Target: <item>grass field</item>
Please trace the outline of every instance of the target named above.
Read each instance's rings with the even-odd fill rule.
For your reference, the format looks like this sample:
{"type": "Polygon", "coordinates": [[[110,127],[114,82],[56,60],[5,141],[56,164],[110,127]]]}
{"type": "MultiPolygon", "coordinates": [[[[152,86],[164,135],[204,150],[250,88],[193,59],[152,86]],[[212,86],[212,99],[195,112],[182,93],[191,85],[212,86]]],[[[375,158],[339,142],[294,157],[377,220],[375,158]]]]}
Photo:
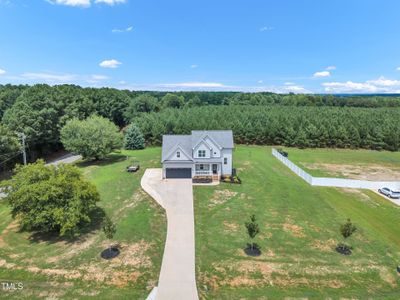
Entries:
{"type": "MultiPolygon", "coordinates": [[[[270,147],[238,146],[234,154],[234,163],[244,184],[240,185],[221,184],[216,187],[195,187],[196,262],[198,290],[202,299],[284,299],[290,297],[305,299],[398,299],[400,279],[394,267],[400,263],[400,209],[373,192],[344,189],[310,187],[271,155],[270,147]],[[248,241],[243,224],[253,212],[257,217],[262,231],[255,241],[261,246],[262,254],[259,258],[249,258],[242,252],[248,241]],[[353,254],[347,258],[332,250],[341,239],[337,229],[349,216],[360,229],[347,242],[354,247],[353,254]]],[[[24,282],[24,290],[6,294],[0,290],[0,298],[29,299],[88,299],[143,299],[157,282],[166,232],[165,213],[138,186],[145,167],[159,167],[161,148],[150,148],[142,151],[125,152],[113,155],[104,163],[79,165],[90,180],[95,183],[101,194],[101,206],[117,223],[118,231],[115,240],[124,245],[121,256],[109,263],[99,258],[99,253],[109,244],[97,226],[93,226],[77,241],[61,240],[18,232],[16,224],[12,221],[6,203],[0,201],[0,282],[24,282]],[[138,174],[125,173],[126,155],[139,160],[142,168],[138,174]]],[[[383,160],[399,153],[372,152],[363,160],[364,151],[349,151],[346,163],[383,160]]],[[[306,157],[306,150],[289,149],[290,158],[306,157]]]]}
{"type": "Polygon", "coordinates": [[[10,219],[8,204],[0,201],[0,282],[22,282],[25,288],[21,291],[5,292],[0,288],[0,299],[14,298],[19,299],[82,299],[90,298],[105,299],[145,299],[150,291],[157,283],[161,262],[166,231],[166,219],[163,210],[140,189],[140,180],[145,168],[159,166],[160,148],[151,148],[141,151],[127,151],[113,155],[107,160],[98,164],[79,164],[85,174],[97,187],[101,195],[99,206],[117,223],[117,233],[114,239],[122,245],[122,251],[120,256],[111,261],[105,261],[98,256],[109,244],[96,221],[81,238],[73,241],[33,235],[26,232],[18,232],[18,225],[10,219]],[[125,170],[127,163],[126,156],[139,160],[142,168],[138,173],[128,174],[125,170]]]}
{"type": "Polygon", "coordinates": [[[382,180],[400,180],[400,152],[379,151],[365,150],[333,149],[303,149],[289,148],[288,151],[290,160],[314,176],[320,176],[341,177],[359,179],[382,180]]]}
{"type": "MultiPolygon", "coordinates": [[[[399,299],[400,278],[396,272],[396,267],[400,262],[400,208],[372,192],[366,191],[311,187],[294,174],[271,155],[271,148],[238,146],[234,154],[234,163],[244,184],[240,185],[221,184],[217,187],[195,187],[196,252],[197,284],[202,299],[283,299],[292,297],[299,299],[399,299]],[[261,246],[262,254],[259,258],[249,258],[242,251],[248,241],[244,225],[251,214],[256,214],[262,231],[255,241],[261,246]],[[335,244],[342,241],[338,228],[347,218],[351,218],[359,230],[346,242],[354,247],[353,254],[349,256],[340,255],[334,251],[335,244]]],[[[340,157],[341,152],[326,151],[331,153],[337,161],[357,162],[384,160],[391,163],[400,153],[345,151],[347,157],[340,157]]],[[[290,158],[300,157],[304,150],[289,149],[290,158]]],[[[330,157],[321,151],[321,157],[330,157]]]]}

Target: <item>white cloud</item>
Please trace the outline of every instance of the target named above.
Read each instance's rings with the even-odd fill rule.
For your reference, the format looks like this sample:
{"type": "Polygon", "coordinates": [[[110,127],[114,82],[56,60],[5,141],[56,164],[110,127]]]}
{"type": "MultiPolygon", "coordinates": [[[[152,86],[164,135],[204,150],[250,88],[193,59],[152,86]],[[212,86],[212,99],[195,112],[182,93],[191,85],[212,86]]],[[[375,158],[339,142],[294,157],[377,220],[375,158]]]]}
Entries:
{"type": "Polygon", "coordinates": [[[9,76],[5,76],[6,79],[19,82],[26,83],[45,83],[53,85],[56,84],[76,84],[85,85],[86,83],[95,84],[102,82],[111,78],[107,77],[109,76],[94,74],[90,75],[80,74],[58,73],[47,71],[43,72],[26,72],[19,75],[9,76]]]}
{"type": "Polygon", "coordinates": [[[91,5],[91,1],[89,0],[47,0],[48,3],[54,4],[70,6],[79,7],[88,7],[91,5]]]}
{"type": "Polygon", "coordinates": [[[7,73],[6,72],[4,69],[0,69],[0,75],[7,73]]]}
{"type": "Polygon", "coordinates": [[[341,82],[327,82],[322,84],[326,92],[333,93],[400,93],[400,80],[395,80],[387,79],[382,76],[377,79],[372,80],[368,80],[364,82],[355,82],[351,81],[341,82]]]}
{"type": "Polygon", "coordinates": [[[262,27],[259,29],[261,32],[270,31],[274,29],[274,27],[270,26],[266,26],[262,27]]]}
{"type": "Polygon", "coordinates": [[[98,3],[103,3],[108,5],[112,5],[125,3],[128,1],[126,0],[96,0],[93,2],[98,3]]]}
{"type": "Polygon", "coordinates": [[[257,92],[270,92],[287,94],[288,93],[295,93],[299,94],[304,93],[308,94],[313,93],[301,86],[293,84],[289,86],[245,86],[227,85],[222,83],[212,82],[193,82],[171,83],[152,84],[132,85],[128,84],[125,82],[119,82],[120,86],[117,88],[124,89],[136,90],[169,91],[233,91],[254,93],[257,92]]]}
{"type": "Polygon", "coordinates": [[[91,75],[91,79],[96,80],[104,80],[109,79],[109,77],[104,75],[99,75],[93,74],[95,75],[91,75]]]}
{"type": "Polygon", "coordinates": [[[258,80],[257,83],[262,84],[263,82],[263,80],[258,80]]]}
{"type": "Polygon", "coordinates": [[[116,68],[120,65],[123,64],[117,60],[113,59],[109,60],[105,60],[101,62],[100,62],[99,66],[105,68],[116,68]]]}
{"type": "Polygon", "coordinates": [[[285,82],[284,85],[294,85],[294,83],[292,82],[285,82]]]}
{"type": "Polygon", "coordinates": [[[397,67],[396,70],[399,71],[400,71],[400,67],[397,67]]]}
{"type": "Polygon", "coordinates": [[[126,0],[78,0],[45,0],[48,2],[52,4],[63,5],[67,6],[80,7],[90,7],[93,2],[97,4],[103,4],[112,5],[125,3],[128,1],[126,0]]]}
{"type": "Polygon", "coordinates": [[[318,72],[315,72],[313,75],[314,78],[318,78],[329,77],[331,75],[329,71],[322,71],[318,72]]]}
{"type": "Polygon", "coordinates": [[[39,81],[52,82],[69,82],[73,81],[77,79],[77,76],[73,74],[65,74],[45,73],[33,73],[27,72],[20,75],[24,79],[39,81]]]}
{"type": "Polygon", "coordinates": [[[190,68],[194,69],[200,67],[196,64],[192,64],[190,67],[190,68]]]}
{"type": "Polygon", "coordinates": [[[288,93],[305,94],[311,94],[312,92],[308,90],[301,86],[295,85],[288,85],[282,88],[282,90],[283,93],[288,93]]]}
{"type": "Polygon", "coordinates": [[[124,29],[117,29],[117,28],[112,30],[112,33],[118,33],[129,32],[133,30],[133,26],[130,26],[124,29]]]}
{"type": "Polygon", "coordinates": [[[329,66],[325,69],[328,70],[336,70],[336,66],[329,66]]]}
{"type": "Polygon", "coordinates": [[[219,88],[224,87],[226,86],[220,83],[208,82],[185,82],[183,83],[176,83],[160,84],[161,87],[172,88],[194,88],[196,89],[201,88],[199,89],[206,88],[219,88]]]}

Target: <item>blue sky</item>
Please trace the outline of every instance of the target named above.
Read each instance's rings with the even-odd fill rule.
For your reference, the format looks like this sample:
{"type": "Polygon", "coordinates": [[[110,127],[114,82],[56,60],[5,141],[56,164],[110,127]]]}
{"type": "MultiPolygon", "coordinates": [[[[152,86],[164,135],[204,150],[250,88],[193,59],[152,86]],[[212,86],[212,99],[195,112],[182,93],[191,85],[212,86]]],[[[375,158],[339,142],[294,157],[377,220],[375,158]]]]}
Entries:
{"type": "Polygon", "coordinates": [[[400,92],[400,0],[342,0],[328,1],[306,0],[229,0],[204,0],[198,1],[178,0],[158,1],[150,0],[0,0],[0,83],[72,83],[84,86],[105,86],[143,90],[205,90],[262,91],[306,93],[386,93],[400,92]]]}

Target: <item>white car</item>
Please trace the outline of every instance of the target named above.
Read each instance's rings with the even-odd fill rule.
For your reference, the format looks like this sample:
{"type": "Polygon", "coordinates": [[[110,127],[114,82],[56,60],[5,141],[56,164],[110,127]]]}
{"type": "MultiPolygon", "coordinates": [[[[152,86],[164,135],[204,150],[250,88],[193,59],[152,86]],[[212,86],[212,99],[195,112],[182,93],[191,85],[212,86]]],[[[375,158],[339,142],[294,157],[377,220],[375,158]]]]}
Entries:
{"type": "Polygon", "coordinates": [[[388,188],[384,187],[384,188],[378,190],[380,193],[390,198],[396,199],[400,199],[400,192],[398,191],[394,191],[388,188]]]}

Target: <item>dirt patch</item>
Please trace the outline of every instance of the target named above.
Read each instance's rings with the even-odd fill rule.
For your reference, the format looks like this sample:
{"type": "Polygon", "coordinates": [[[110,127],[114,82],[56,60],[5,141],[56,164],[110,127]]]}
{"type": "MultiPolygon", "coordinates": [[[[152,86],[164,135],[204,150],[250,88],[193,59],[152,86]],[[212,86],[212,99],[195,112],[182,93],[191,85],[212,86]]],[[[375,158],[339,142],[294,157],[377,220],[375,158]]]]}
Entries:
{"type": "Polygon", "coordinates": [[[15,220],[13,220],[13,221],[9,223],[7,227],[3,230],[0,236],[0,247],[2,248],[6,246],[6,242],[4,241],[4,237],[11,231],[16,232],[19,228],[19,223],[15,220]]]}
{"type": "Polygon", "coordinates": [[[314,240],[310,245],[310,247],[324,252],[329,252],[333,251],[337,243],[334,239],[330,239],[325,241],[318,240],[314,240]]]}
{"type": "MultiPolygon", "coordinates": [[[[94,281],[117,286],[125,286],[131,283],[135,283],[142,274],[144,272],[152,267],[152,262],[150,257],[146,253],[153,245],[144,241],[133,244],[121,244],[121,255],[110,261],[104,261],[99,258],[88,264],[84,264],[76,269],[50,268],[41,268],[35,265],[31,264],[27,266],[19,266],[13,263],[8,262],[4,259],[0,259],[0,267],[16,270],[25,270],[33,273],[51,276],[62,277],[66,279],[81,279],[87,281],[94,281]]],[[[104,248],[109,245],[104,244],[104,248]]]]}
{"type": "Polygon", "coordinates": [[[393,181],[400,180],[400,167],[395,167],[386,165],[374,164],[356,164],[352,165],[344,164],[338,164],[316,163],[302,163],[303,166],[310,170],[318,170],[323,171],[335,177],[341,177],[345,178],[362,180],[383,181],[393,181]]]}
{"type": "Polygon", "coordinates": [[[238,168],[237,169],[238,173],[239,172],[243,171],[247,169],[251,166],[251,162],[250,161],[246,161],[244,162],[243,162],[242,166],[241,166],[238,168]]]}
{"type": "MultiPolygon", "coordinates": [[[[121,254],[111,261],[111,266],[115,267],[122,266],[127,266],[137,268],[149,268],[153,265],[151,259],[146,253],[153,245],[142,240],[137,243],[128,245],[128,244],[120,244],[121,254]]],[[[108,247],[108,244],[104,243],[104,247],[108,247]]]]}
{"type": "Polygon", "coordinates": [[[213,207],[217,205],[223,204],[229,200],[237,195],[239,193],[226,189],[222,190],[216,190],[213,194],[210,200],[209,207],[213,207]]]}
{"type": "Polygon", "coordinates": [[[303,228],[295,224],[294,225],[292,220],[288,218],[286,221],[282,226],[283,230],[292,234],[292,236],[301,238],[305,236],[304,231],[303,233],[303,228]]]}
{"type": "Polygon", "coordinates": [[[393,288],[397,287],[397,283],[396,279],[392,273],[385,267],[379,267],[379,274],[382,280],[389,284],[392,288],[393,288]]]}
{"type": "Polygon", "coordinates": [[[121,205],[121,206],[113,215],[113,217],[118,219],[119,218],[123,217],[127,209],[133,208],[135,207],[146,198],[146,194],[142,189],[138,189],[133,195],[130,199],[125,200],[121,205]]]}
{"type": "Polygon", "coordinates": [[[55,263],[59,262],[63,260],[68,260],[75,256],[81,254],[83,250],[84,251],[88,249],[96,242],[98,238],[98,234],[92,234],[82,239],[77,241],[77,242],[70,244],[72,243],[63,243],[63,246],[68,249],[66,252],[61,255],[49,257],[46,261],[48,263],[55,263]]]}
{"type": "Polygon", "coordinates": [[[79,271],[75,270],[59,269],[52,269],[48,268],[42,269],[35,266],[31,266],[26,268],[29,272],[43,274],[49,276],[59,276],[63,277],[67,279],[77,279],[81,277],[82,277],[82,275],[79,271]]]}
{"type": "Polygon", "coordinates": [[[226,221],[223,222],[224,227],[224,231],[229,232],[237,232],[239,229],[239,225],[235,223],[230,223],[226,221]]]}
{"type": "Polygon", "coordinates": [[[371,206],[378,207],[380,206],[380,204],[372,199],[366,194],[361,190],[357,189],[347,188],[342,188],[341,190],[345,193],[350,194],[356,198],[358,200],[371,206]]]}

